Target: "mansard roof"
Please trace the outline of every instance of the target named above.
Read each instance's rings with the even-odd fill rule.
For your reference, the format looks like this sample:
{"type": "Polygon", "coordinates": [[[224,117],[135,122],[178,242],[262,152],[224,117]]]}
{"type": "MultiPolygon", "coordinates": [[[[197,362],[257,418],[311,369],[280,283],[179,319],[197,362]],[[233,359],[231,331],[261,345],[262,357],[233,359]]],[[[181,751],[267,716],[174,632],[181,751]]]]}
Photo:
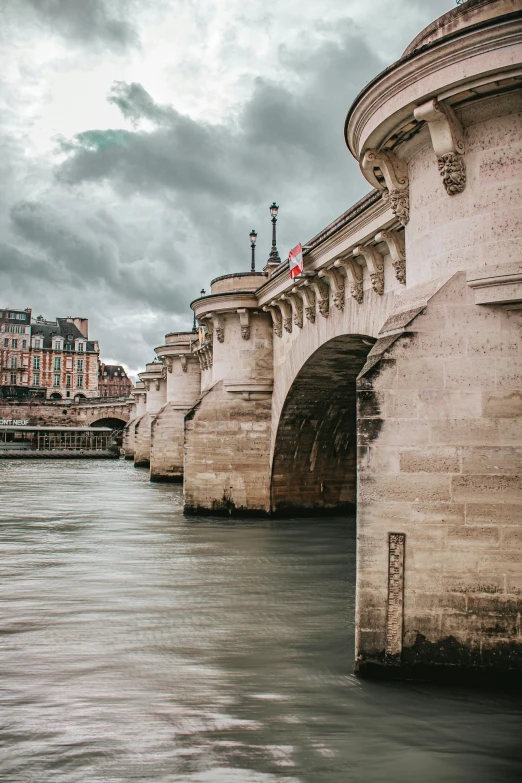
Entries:
{"type": "Polygon", "coordinates": [[[95,352],[95,345],[93,341],[88,341],[75,324],[63,318],[57,318],[56,322],[48,321],[44,320],[40,321],[34,321],[31,325],[31,336],[41,336],[43,339],[43,349],[52,349],[52,341],[53,337],[59,337],[63,338],[65,342],[74,342],[77,338],[87,342],[86,352],[95,352]],[[68,338],[72,334],[72,340],[68,338]]]}

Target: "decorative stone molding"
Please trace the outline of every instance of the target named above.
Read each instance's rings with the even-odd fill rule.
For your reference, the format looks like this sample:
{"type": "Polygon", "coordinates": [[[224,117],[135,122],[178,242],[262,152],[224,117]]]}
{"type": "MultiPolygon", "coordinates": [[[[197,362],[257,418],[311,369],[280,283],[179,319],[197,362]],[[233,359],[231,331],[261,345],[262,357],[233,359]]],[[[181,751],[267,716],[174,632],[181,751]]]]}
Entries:
{"type": "Polygon", "coordinates": [[[434,151],[437,157],[439,170],[447,193],[452,196],[462,192],[466,185],[466,170],[464,158],[465,149],[464,132],[462,127],[452,108],[446,103],[433,99],[414,109],[415,120],[427,122],[434,151]]]}
{"type": "Polygon", "coordinates": [[[276,305],[280,309],[282,317],[284,329],[289,333],[293,332],[292,331],[292,308],[290,303],[282,299],[274,300],[270,305],[276,305]]]}
{"type": "Polygon", "coordinates": [[[383,193],[383,198],[388,202],[394,214],[404,226],[409,222],[409,183],[407,163],[391,152],[383,152],[376,150],[368,150],[364,155],[361,165],[362,171],[366,179],[375,187],[383,193]],[[376,170],[380,171],[382,176],[376,176],[376,170]]]}
{"type": "Polygon", "coordinates": [[[227,380],[223,383],[225,391],[232,394],[240,394],[244,400],[250,400],[263,399],[272,395],[273,388],[273,381],[269,380],[243,380],[239,381],[227,380]]]}
{"type": "Polygon", "coordinates": [[[356,246],[353,251],[353,256],[363,256],[369,271],[373,290],[379,295],[383,296],[384,290],[384,265],[382,255],[372,246],[356,246]]]}
{"type": "Polygon", "coordinates": [[[245,308],[236,310],[239,315],[241,331],[241,335],[244,340],[250,340],[250,311],[245,308]]]}
{"type": "Polygon", "coordinates": [[[383,230],[375,236],[375,241],[386,243],[390,255],[397,280],[404,286],[406,283],[405,246],[404,233],[393,230],[383,230]]]}
{"type": "Polygon", "coordinates": [[[518,261],[470,270],[466,273],[467,285],[474,290],[475,303],[482,305],[501,305],[507,307],[513,314],[516,310],[522,316],[522,262],[518,261]]]}
{"type": "Polygon", "coordinates": [[[292,307],[293,311],[293,323],[301,330],[303,326],[303,301],[300,295],[296,293],[297,289],[293,288],[290,293],[282,295],[281,299],[287,299],[290,303],[292,307]]]}
{"type": "MultiPolygon", "coordinates": [[[[186,373],[187,371],[187,356],[184,354],[180,354],[179,357],[182,370],[182,372],[186,373]]],[[[172,372],[172,368],[168,371],[172,372]]]]}
{"type": "Polygon", "coordinates": [[[271,314],[273,326],[273,330],[276,336],[280,338],[282,337],[282,318],[280,309],[274,306],[270,305],[263,307],[263,311],[271,314]]]}
{"type": "Polygon", "coordinates": [[[162,360],[164,365],[167,369],[167,373],[172,373],[173,369],[173,358],[171,357],[163,357],[162,360]]]}
{"type": "Polygon", "coordinates": [[[345,269],[346,275],[350,288],[350,296],[359,304],[361,304],[363,300],[363,271],[360,265],[352,258],[343,257],[338,259],[334,263],[335,267],[345,269]]]}
{"type": "Polygon", "coordinates": [[[225,322],[223,316],[213,313],[212,316],[213,323],[218,342],[224,343],[225,337],[225,322]]]}
{"type": "Polygon", "coordinates": [[[345,279],[338,270],[339,269],[334,266],[328,269],[320,271],[318,276],[322,278],[326,277],[329,281],[330,287],[332,291],[334,306],[342,312],[344,312],[345,304],[345,279]]]}
{"type": "Polygon", "coordinates": [[[316,294],[318,307],[320,314],[327,319],[329,315],[329,293],[330,295],[329,287],[320,278],[316,278],[311,281],[311,284],[316,294]]]}
{"type": "Polygon", "coordinates": [[[211,369],[213,365],[213,350],[210,341],[205,341],[195,352],[198,359],[200,365],[200,369],[203,371],[211,369]]]}
{"type": "Polygon", "coordinates": [[[313,324],[316,319],[316,296],[314,291],[311,286],[311,282],[309,280],[305,280],[297,289],[301,295],[303,300],[305,314],[308,321],[313,324]]]}
{"type": "Polygon", "coordinates": [[[156,378],[154,379],[153,380],[154,386],[156,391],[159,391],[160,388],[161,378],[156,378]]]}

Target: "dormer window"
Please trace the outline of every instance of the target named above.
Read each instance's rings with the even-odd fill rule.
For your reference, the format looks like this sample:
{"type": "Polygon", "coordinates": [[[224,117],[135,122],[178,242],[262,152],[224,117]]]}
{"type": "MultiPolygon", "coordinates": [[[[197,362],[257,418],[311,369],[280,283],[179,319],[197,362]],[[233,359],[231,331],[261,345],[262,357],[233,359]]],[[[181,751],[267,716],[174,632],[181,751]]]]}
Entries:
{"type": "Polygon", "coordinates": [[[80,352],[84,352],[85,350],[85,344],[82,342],[78,342],[77,347],[77,351],[80,352]]]}

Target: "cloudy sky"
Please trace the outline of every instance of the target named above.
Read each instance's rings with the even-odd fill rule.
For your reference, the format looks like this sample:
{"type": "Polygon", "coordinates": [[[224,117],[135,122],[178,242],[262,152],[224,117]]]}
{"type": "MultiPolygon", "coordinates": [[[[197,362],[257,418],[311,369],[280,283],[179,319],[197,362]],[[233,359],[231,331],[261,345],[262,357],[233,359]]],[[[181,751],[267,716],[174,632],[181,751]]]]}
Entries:
{"type": "Polygon", "coordinates": [[[349,104],[366,82],[399,56],[411,39],[429,22],[455,5],[454,0],[284,0],[272,3],[261,0],[0,0],[0,306],[29,307],[48,318],[76,314],[89,318],[91,337],[100,339],[103,360],[124,363],[133,374],[140,369],[167,332],[192,326],[189,302],[218,275],[250,268],[249,231],[258,230],[258,269],[269,253],[270,227],[268,205],[275,199],[279,204],[278,245],[283,258],[296,242],[307,240],[369,190],[343,142],[343,123],[349,104]]]}

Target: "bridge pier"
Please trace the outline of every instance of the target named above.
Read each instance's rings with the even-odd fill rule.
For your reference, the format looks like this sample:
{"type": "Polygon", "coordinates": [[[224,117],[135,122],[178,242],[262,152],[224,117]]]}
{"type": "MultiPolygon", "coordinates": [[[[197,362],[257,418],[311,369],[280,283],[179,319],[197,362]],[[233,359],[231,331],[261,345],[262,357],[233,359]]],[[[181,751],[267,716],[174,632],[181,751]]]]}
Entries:
{"type": "Polygon", "coordinates": [[[182,482],[183,478],[185,423],[185,416],[199,396],[201,388],[201,373],[199,361],[192,351],[192,342],[197,340],[195,333],[173,333],[166,335],[166,344],[154,350],[163,363],[166,374],[166,402],[160,409],[152,422],[151,432],[150,472],[152,481],[182,482]]]}
{"type": "Polygon", "coordinates": [[[153,420],[166,401],[166,380],[163,365],[158,362],[152,362],[146,365],[145,371],[139,374],[140,379],[144,384],[147,392],[146,397],[146,411],[136,422],[134,426],[134,463],[136,467],[149,467],[151,458],[151,433],[153,420]]]}
{"type": "Polygon", "coordinates": [[[206,326],[208,337],[197,352],[202,366],[203,391],[200,398],[187,415],[185,434],[185,476],[184,480],[185,508],[187,513],[234,513],[264,515],[270,512],[270,464],[271,396],[273,383],[272,328],[270,317],[259,309],[253,292],[263,279],[263,274],[228,275],[213,281],[210,296],[193,303],[198,320],[206,326]]]}

